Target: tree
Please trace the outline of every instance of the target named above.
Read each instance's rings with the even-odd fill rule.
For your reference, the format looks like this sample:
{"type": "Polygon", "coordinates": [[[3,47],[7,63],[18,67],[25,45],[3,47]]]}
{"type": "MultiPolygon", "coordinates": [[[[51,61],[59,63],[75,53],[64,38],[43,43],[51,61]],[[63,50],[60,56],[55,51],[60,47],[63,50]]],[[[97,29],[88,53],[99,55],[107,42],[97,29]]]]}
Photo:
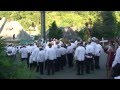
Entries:
{"type": "Polygon", "coordinates": [[[49,39],[53,38],[57,38],[58,39],[62,38],[62,34],[63,34],[61,29],[57,27],[55,20],[51,25],[49,29],[49,39]]]}
{"type": "Polygon", "coordinates": [[[102,11],[100,14],[101,20],[99,19],[94,23],[93,28],[93,36],[95,36],[99,38],[102,38],[103,37],[108,39],[113,38],[116,36],[117,29],[116,20],[114,16],[114,13],[111,11],[102,11]]]}
{"type": "Polygon", "coordinates": [[[83,29],[79,31],[78,34],[81,38],[82,39],[84,40],[85,32],[84,34],[85,29],[83,29]]]}

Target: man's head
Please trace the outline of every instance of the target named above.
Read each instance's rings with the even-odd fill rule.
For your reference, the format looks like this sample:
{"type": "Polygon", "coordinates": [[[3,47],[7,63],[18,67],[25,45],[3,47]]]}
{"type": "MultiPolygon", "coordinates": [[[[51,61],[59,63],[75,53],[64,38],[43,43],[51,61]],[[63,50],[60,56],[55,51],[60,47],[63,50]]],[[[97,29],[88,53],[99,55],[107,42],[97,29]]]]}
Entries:
{"type": "Polygon", "coordinates": [[[83,42],[82,41],[78,43],[78,46],[83,46],[83,42]]]}
{"type": "Polygon", "coordinates": [[[38,49],[41,51],[44,49],[41,47],[38,49]]]}
{"type": "Polygon", "coordinates": [[[50,48],[52,47],[52,43],[50,42],[48,45],[49,49],[50,48]]]}

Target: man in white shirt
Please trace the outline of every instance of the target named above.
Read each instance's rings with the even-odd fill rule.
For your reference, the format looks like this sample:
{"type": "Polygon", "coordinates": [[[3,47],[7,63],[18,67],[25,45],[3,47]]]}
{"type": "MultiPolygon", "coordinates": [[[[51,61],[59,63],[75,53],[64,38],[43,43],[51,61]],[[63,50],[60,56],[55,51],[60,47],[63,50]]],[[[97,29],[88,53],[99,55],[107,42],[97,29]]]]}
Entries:
{"type": "Polygon", "coordinates": [[[20,51],[21,55],[21,59],[22,61],[26,60],[27,61],[28,56],[28,52],[26,46],[23,46],[20,51]]]}
{"type": "Polygon", "coordinates": [[[75,55],[74,56],[75,60],[77,60],[77,75],[81,75],[79,74],[83,75],[84,71],[84,67],[85,53],[85,48],[83,47],[83,43],[81,42],[82,43],[78,43],[78,46],[75,51],[75,55]]]}
{"type": "Polygon", "coordinates": [[[111,78],[113,78],[117,76],[120,76],[120,40],[119,42],[119,46],[116,52],[115,58],[112,64],[112,71],[111,78]]]}
{"type": "Polygon", "coordinates": [[[99,60],[101,54],[103,49],[102,48],[101,44],[100,46],[98,39],[96,42],[96,47],[94,59],[95,61],[95,67],[96,69],[100,69],[99,60]]]}
{"type": "Polygon", "coordinates": [[[94,67],[93,62],[93,57],[94,49],[92,45],[91,45],[89,41],[88,44],[86,46],[86,55],[85,56],[86,60],[85,58],[86,69],[86,73],[89,74],[90,74],[90,70],[91,66],[90,68],[91,64],[93,68],[94,67]]]}
{"type": "Polygon", "coordinates": [[[78,39],[75,40],[75,44],[77,47],[78,41],[78,39]]]}
{"type": "Polygon", "coordinates": [[[60,69],[64,69],[60,66],[62,66],[61,59],[62,51],[61,53],[60,45],[58,43],[56,50],[57,59],[56,62],[57,60],[56,67],[56,71],[60,71],[60,69]]]}
{"type": "Polygon", "coordinates": [[[29,68],[29,61],[30,56],[32,53],[33,48],[33,44],[30,44],[26,47],[28,51],[28,55],[27,62],[28,64],[27,64],[29,68]]]}
{"type": "Polygon", "coordinates": [[[12,49],[12,54],[14,59],[16,59],[17,49],[17,47],[15,45],[12,49]]]}
{"type": "Polygon", "coordinates": [[[46,51],[45,60],[47,60],[47,74],[50,75],[50,71],[52,70],[52,74],[54,74],[54,68],[55,70],[54,65],[54,61],[56,58],[56,52],[54,48],[52,48],[52,44],[50,42],[48,45],[49,47],[46,51]]]}
{"type": "Polygon", "coordinates": [[[65,67],[67,63],[66,58],[66,49],[63,44],[62,46],[61,44],[60,50],[61,48],[61,66],[62,64],[61,68],[63,69],[64,65],[65,67]]]}
{"type": "Polygon", "coordinates": [[[37,62],[36,58],[39,51],[39,45],[37,45],[37,47],[33,49],[33,45],[32,48],[33,50],[30,56],[29,61],[30,66],[30,70],[36,69],[37,73],[38,71],[39,70],[35,68],[37,68],[37,62]]]}
{"type": "Polygon", "coordinates": [[[95,64],[94,66],[95,60],[95,58],[94,60],[95,56],[96,46],[97,45],[95,41],[96,41],[96,39],[92,39],[91,42],[91,46],[93,46],[93,50],[92,55],[93,53],[93,58],[91,62],[91,70],[95,70],[94,69],[95,64]]]}
{"type": "Polygon", "coordinates": [[[37,62],[39,66],[38,65],[38,69],[40,72],[42,76],[43,74],[43,70],[45,59],[45,52],[42,47],[38,50],[40,50],[37,56],[37,62]]]}
{"type": "Polygon", "coordinates": [[[12,56],[12,50],[13,48],[11,43],[7,48],[6,50],[7,56],[13,57],[12,56]]]}
{"type": "Polygon", "coordinates": [[[69,43],[66,51],[67,55],[67,57],[69,68],[73,67],[73,54],[74,50],[72,46],[71,47],[71,43],[69,43]]]}
{"type": "Polygon", "coordinates": [[[74,51],[77,46],[73,40],[71,42],[71,46],[73,47],[74,51]]]}

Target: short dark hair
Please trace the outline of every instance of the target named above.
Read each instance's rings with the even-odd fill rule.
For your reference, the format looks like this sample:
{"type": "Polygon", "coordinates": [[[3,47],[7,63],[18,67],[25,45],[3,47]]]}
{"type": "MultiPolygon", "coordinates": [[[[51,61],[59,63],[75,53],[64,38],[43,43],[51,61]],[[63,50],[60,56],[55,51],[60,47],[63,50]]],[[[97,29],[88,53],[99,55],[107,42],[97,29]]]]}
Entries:
{"type": "Polygon", "coordinates": [[[50,42],[48,45],[51,49],[52,45],[50,42]]]}
{"type": "Polygon", "coordinates": [[[83,42],[79,42],[78,45],[78,46],[82,46],[83,44],[83,42]]]}

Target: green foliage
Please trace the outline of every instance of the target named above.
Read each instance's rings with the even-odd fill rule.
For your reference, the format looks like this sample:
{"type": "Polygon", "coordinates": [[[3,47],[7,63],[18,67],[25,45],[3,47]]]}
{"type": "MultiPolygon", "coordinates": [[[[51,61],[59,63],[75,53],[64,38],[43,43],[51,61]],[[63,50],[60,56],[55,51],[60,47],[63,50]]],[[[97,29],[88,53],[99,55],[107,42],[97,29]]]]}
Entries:
{"type": "MultiPolygon", "coordinates": [[[[52,22],[53,23],[55,20],[58,27],[71,27],[71,26],[76,30],[78,30],[78,28],[85,28],[85,23],[88,22],[88,19],[91,18],[92,22],[94,26],[93,25],[94,36],[98,36],[96,37],[101,38],[103,36],[107,38],[112,38],[118,35],[119,31],[120,13],[120,11],[46,11],[46,30],[48,30],[52,22]]],[[[33,21],[34,23],[34,24],[38,26],[39,30],[42,30],[41,29],[41,13],[38,11],[0,11],[0,16],[2,17],[11,18],[11,19],[19,21],[25,30],[28,30],[29,28],[32,24],[33,21]]]]}
{"type": "Polygon", "coordinates": [[[80,39],[84,39],[85,34],[84,31],[86,29],[81,29],[78,33],[78,35],[82,38],[80,39]]]}
{"type": "Polygon", "coordinates": [[[108,39],[113,38],[118,35],[117,34],[116,32],[118,32],[116,21],[114,14],[114,12],[110,11],[102,11],[99,16],[102,18],[98,19],[97,20],[94,24],[93,27],[93,36],[100,38],[102,38],[103,37],[108,39]]]}
{"type": "Polygon", "coordinates": [[[51,25],[49,29],[49,36],[48,34],[49,38],[49,39],[54,38],[58,39],[62,38],[62,35],[63,33],[61,29],[57,27],[55,20],[51,25]]]}
{"type": "Polygon", "coordinates": [[[0,53],[1,51],[0,56],[0,79],[33,79],[37,78],[37,76],[38,74],[33,71],[32,72],[27,68],[26,63],[27,62],[21,62],[17,60],[13,60],[12,58],[6,56],[4,50],[4,48],[5,44],[3,39],[1,37],[0,39],[0,53]]]}
{"type": "Polygon", "coordinates": [[[4,49],[5,43],[4,42],[4,38],[3,40],[1,36],[0,39],[0,51],[2,52],[4,49]]]}

